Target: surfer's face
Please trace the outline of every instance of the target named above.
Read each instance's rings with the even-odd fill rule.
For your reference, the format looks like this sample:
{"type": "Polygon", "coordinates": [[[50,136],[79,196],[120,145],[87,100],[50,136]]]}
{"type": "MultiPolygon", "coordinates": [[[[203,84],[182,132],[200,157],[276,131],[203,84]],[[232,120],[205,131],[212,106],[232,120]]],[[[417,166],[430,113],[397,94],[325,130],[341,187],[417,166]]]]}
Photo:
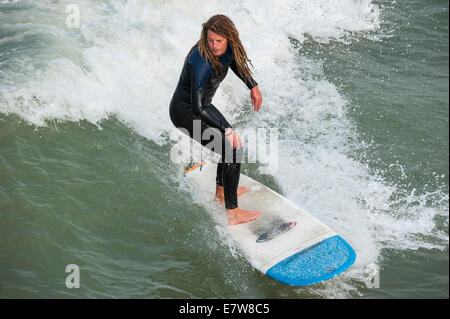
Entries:
{"type": "Polygon", "coordinates": [[[218,57],[225,53],[225,52],[227,48],[227,38],[221,36],[217,34],[212,31],[208,30],[207,34],[207,38],[208,46],[211,52],[212,52],[214,56],[218,57]]]}

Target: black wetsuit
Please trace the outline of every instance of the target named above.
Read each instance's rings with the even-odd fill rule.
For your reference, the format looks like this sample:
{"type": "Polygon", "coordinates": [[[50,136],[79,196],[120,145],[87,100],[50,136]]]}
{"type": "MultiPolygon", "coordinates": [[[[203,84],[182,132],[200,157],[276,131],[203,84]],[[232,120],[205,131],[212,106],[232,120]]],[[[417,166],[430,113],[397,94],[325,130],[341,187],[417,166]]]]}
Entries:
{"type": "Polygon", "coordinates": [[[211,102],[214,95],[219,85],[225,77],[230,67],[239,78],[251,89],[258,84],[251,78],[244,78],[239,75],[234,59],[232,49],[230,45],[228,45],[226,52],[218,58],[223,67],[222,72],[216,74],[212,66],[204,57],[199,54],[198,48],[195,48],[186,59],[180,77],[179,81],[170,104],[170,115],[172,123],[177,127],[186,129],[189,133],[190,137],[194,138],[204,146],[208,147],[214,136],[212,136],[208,139],[202,139],[198,140],[202,135],[198,136],[194,136],[194,120],[201,120],[201,134],[208,128],[214,128],[216,132],[216,136],[222,139],[221,149],[212,148],[215,152],[222,156],[222,161],[218,164],[216,181],[217,185],[224,187],[225,205],[227,209],[232,209],[237,207],[237,191],[243,150],[232,149],[224,135],[225,129],[231,126],[221,113],[211,102]],[[232,151],[233,154],[232,161],[225,155],[232,151]]]}

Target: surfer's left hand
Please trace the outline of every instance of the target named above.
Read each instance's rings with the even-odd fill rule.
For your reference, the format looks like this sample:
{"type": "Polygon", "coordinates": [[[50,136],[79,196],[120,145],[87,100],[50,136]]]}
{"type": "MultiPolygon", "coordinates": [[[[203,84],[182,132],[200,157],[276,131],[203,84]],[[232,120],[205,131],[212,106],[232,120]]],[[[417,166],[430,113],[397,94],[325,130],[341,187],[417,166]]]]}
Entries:
{"type": "Polygon", "coordinates": [[[227,140],[230,146],[234,149],[236,148],[239,149],[244,145],[242,140],[240,136],[238,134],[234,133],[227,136],[226,137],[227,140]]]}
{"type": "Polygon", "coordinates": [[[254,111],[259,111],[261,107],[262,101],[262,97],[260,92],[258,86],[256,86],[251,89],[251,96],[252,104],[254,108],[254,111]]]}

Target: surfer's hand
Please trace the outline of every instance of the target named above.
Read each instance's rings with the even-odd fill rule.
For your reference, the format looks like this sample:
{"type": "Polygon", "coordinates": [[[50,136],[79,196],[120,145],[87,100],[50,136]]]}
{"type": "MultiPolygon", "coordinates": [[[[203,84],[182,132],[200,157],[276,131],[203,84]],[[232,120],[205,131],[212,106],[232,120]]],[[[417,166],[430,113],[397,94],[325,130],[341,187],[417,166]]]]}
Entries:
{"type": "Polygon", "coordinates": [[[260,92],[258,86],[256,86],[251,89],[251,96],[252,104],[254,108],[254,111],[259,111],[261,107],[262,101],[262,97],[260,92]]]}
{"type": "Polygon", "coordinates": [[[227,141],[228,141],[229,145],[231,145],[233,149],[235,148],[239,149],[244,146],[241,138],[238,134],[234,133],[226,137],[227,141]]]}

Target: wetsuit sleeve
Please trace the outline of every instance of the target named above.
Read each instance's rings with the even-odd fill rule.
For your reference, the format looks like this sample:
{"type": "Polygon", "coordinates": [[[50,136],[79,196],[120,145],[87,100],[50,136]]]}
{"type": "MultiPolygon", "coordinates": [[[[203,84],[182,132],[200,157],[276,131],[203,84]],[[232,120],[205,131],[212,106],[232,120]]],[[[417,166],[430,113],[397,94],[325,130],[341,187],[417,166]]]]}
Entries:
{"type": "Polygon", "coordinates": [[[257,82],[251,77],[243,77],[240,75],[235,62],[234,58],[233,58],[230,63],[230,67],[233,71],[247,86],[250,90],[254,87],[257,86],[257,82]]]}
{"type": "Polygon", "coordinates": [[[191,103],[193,110],[194,114],[196,115],[208,125],[212,127],[218,128],[222,133],[225,133],[225,130],[231,126],[219,110],[212,105],[202,105],[202,90],[198,87],[197,83],[196,74],[193,66],[189,62],[191,77],[191,103]]]}

